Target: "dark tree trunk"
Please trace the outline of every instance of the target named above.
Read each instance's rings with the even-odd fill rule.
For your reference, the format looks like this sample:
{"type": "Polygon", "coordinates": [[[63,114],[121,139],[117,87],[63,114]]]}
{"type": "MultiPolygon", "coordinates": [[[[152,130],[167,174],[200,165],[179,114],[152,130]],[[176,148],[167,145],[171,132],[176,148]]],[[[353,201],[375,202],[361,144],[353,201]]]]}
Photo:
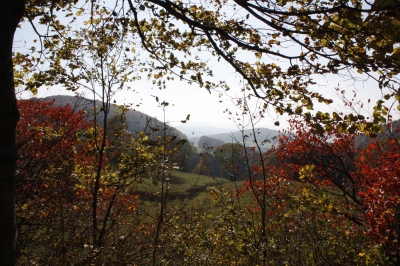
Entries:
{"type": "Polygon", "coordinates": [[[12,49],[14,33],[19,22],[24,12],[24,0],[1,0],[0,3],[0,264],[6,266],[15,266],[18,257],[17,242],[17,236],[15,220],[15,169],[17,157],[15,143],[15,131],[19,116],[14,89],[12,59],[12,49]]]}

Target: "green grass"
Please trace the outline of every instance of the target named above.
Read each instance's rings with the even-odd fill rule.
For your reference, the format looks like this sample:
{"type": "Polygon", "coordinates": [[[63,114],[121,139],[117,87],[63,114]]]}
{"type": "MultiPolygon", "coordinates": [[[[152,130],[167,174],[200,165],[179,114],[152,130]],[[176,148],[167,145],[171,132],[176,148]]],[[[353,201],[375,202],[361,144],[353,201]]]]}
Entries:
{"type": "MultiPolygon", "coordinates": [[[[174,171],[170,173],[170,178],[168,182],[168,187],[167,206],[168,212],[175,212],[170,208],[180,210],[192,210],[193,208],[197,211],[204,211],[213,210],[213,203],[211,197],[207,194],[207,189],[213,186],[234,187],[234,183],[224,178],[214,178],[202,175],[174,171]]],[[[162,184],[161,180],[155,182],[150,178],[143,178],[142,182],[141,182],[130,191],[131,194],[135,194],[140,196],[141,203],[140,206],[141,213],[144,214],[144,221],[151,221],[155,219],[160,211],[161,193],[161,188],[162,184]]]]}
{"type": "MultiPolygon", "coordinates": [[[[209,176],[174,171],[170,173],[170,179],[168,183],[169,189],[167,199],[168,210],[170,208],[190,210],[215,215],[220,215],[220,209],[215,207],[213,200],[209,193],[207,192],[208,188],[213,187],[221,188],[227,191],[231,191],[235,193],[237,189],[242,185],[244,181],[233,182],[224,178],[213,178],[209,176]]],[[[142,181],[131,193],[140,195],[141,203],[141,210],[146,213],[148,217],[154,219],[159,212],[161,196],[161,181],[155,182],[149,178],[142,181]]],[[[253,196],[251,194],[247,194],[240,198],[240,204],[244,204],[248,206],[252,206],[255,204],[253,196]]]]}
{"type": "MultiPolygon", "coordinates": [[[[224,190],[235,192],[243,183],[243,181],[233,182],[227,179],[218,177],[214,178],[209,176],[180,172],[174,171],[176,172],[171,172],[171,176],[168,185],[169,189],[167,198],[168,206],[172,207],[189,209],[194,208],[199,210],[202,209],[206,212],[215,212],[214,204],[213,204],[212,199],[207,191],[208,188],[215,187],[226,189],[224,190]]],[[[155,182],[149,178],[142,180],[142,182],[130,192],[133,194],[137,194],[140,196],[142,209],[146,210],[147,214],[153,214],[158,213],[159,204],[161,199],[161,181],[155,182]]],[[[255,204],[254,203],[252,195],[247,195],[241,198],[240,202],[249,205],[255,204]]]]}
{"type": "MultiPolygon", "coordinates": [[[[235,189],[235,184],[227,179],[218,177],[214,178],[207,176],[203,175],[199,175],[191,173],[177,172],[171,172],[168,182],[164,184],[167,185],[168,183],[169,192],[168,190],[169,196],[167,197],[171,200],[182,200],[193,199],[200,196],[211,186],[222,186],[228,188],[235,189]]],[[[141,183],[137,185],[137,187],[130,192],[133,194],[138,194],[141,196],[142,200],[153,201],[157,199],[157,193],[161,191],[161,177],[159,177],[159,180],[155,180],[148,178],[143,179],[141,183]]]]}

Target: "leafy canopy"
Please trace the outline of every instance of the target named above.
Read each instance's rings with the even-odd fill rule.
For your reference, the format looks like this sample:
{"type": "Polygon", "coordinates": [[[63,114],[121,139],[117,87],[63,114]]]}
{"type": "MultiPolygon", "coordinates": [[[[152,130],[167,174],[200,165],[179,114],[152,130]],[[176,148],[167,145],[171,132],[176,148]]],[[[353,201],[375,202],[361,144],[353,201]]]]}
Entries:
{"type": "MultiPolygon", "coordinates": [[[[82,77],[74,74],[75,79],[65,81],[63,77],[68,70],[75,73],[81,66],[77,57],[82,57],[82,49],[94,49],[99,56],[107,52],[117,40],[121,40],[128,53],[134,50],[129,43],[133,40],[133,45],[140,45],[149,53],[149,57],[138,71],[148,72],[148,79],[161,88],[165,88],[165,82],[176,77],[209,89],[220,87],[229,90],[229,84],[222,80],[216,82],[212,79],[213,71],[207,64],[206,54],[225,60],[244,80],[250,95],[264,100],[264,109],[272,108],[280,114],[296,114],[305,116],[318,133],[331,129],[334,124],[340,124],[340,130],[353,132],[357,128],[369,134],[377,129],[376,125],[386,120],[388,108],[393,101],[399,106],[397,75],[399,71],[399,16],[400,4],[396,0],[384,1],[378,0],[373,2],[357,0],[315,1],[244,1],[240,0],[208,1],[196,4],[189,1],[163,1],[159,0],[141,1],[117,1],[113,7],[94,1],[83,2],[80,8],[74,2],[48,3],[44,1],[31,1],[27,9],[26,18],[31,21],[38,17],[40,23],[49,27],[49,34],[42,34],[38,60],[22,54],[15,54],[15,64],[21,67],[16,82],[34,91],[42,85],[62,84],[75,91],[77,83],[82,77]],[[320,91],[313,89],[317,77],[331,74],[355,79],[359,74],[354,72],[365,73],[361,78],[366,77],[377,82],[377,87],[385,92],[383,97],[376,103],[372,117],[366,118],[353,109],[351,116],[339,113],[313,112],[315,101],[328,104],[333,102],[320,91]],[[46,59],[50,62],[49,69],[34,74],[27,80],[21,78],[37,64],[45,64],[46,59]],[[75,37],[68,34],[72,26],[83,19],[85,28],[75,37]],[[57,19],[60,13],[71,19],[68,24],[57,19]],[[98,35],[92,28],[101,23],[100,30],[108,33],[98,35]],[[46,55],[49,49],[52,55],[46,55]]],[[[129,55],[117,65],[129,68],[129,55]]]]}

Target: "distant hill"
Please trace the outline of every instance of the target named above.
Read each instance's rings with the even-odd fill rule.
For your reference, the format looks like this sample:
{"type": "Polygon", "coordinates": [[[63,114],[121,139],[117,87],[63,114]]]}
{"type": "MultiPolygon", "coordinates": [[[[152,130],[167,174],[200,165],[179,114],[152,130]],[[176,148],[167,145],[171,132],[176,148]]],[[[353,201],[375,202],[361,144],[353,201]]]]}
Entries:
{"type": "Polygon", "coordinates": [[[223,145],[226,143],[223,141],[222,140],[207,136],[203,136],[201,137],[200,137],[197,143],[197,146],[202,149],[206,149],[206,150],[214,152],[218,147],[223,145]]]}
{"type": "MultiPolygon", "coordinates": [[[[238,142],[242,144],[242,131],[235,131],[235,132],[206,135],[200,137],[190,137],[189,141],[199,148],[203,150],[203,142],[205,142],[207,146],[212,146],[215,148],[225,143],[238,142]],[[221,141],[217,143],[216,140],[221,141]]],[[[265,128],[257,128],[255,130],[256,134],[256,138],[259,144],[262,146],[263,150],[269,149],[275,142],[274,138],[278,136],[280,132],[276,130],[265,128]],[[270,141],[263,142],[268,139],[270,141]]],[[[253,130],[249,129],[243,132],[243,136],[247,136],[245,140],[247,147],[255,146],[253,130]]]]}
{"type": "Polygon", "coordinates": [[[191,137],[190,136],[189,141],[195,145],[196,147],[198,142],[200,138],[200,137],[191,137]]]}
{"type": "MultiPolygon", "coordinates": [[[[56,106],[60,105],[63,106],[69,104],[73,108],[77,110],[86,110],[90,115],[95,106],[100,109],[101,103],[100,101],[93,102],[93,100],[88,99],[79,97],[62,95],[53,96],[37,99],[40,100],[55,100],[54,105],[56,106]]],[[[144,130],[148,124],[148,121],[151,121],[149,126],[156,127],[161,127],[163,123],[155,118],[149,116],[139,111],[129,109],[126,113],[126,117],[128,124],[128,130],[134,134],[144,130]]],[[[180,131],[172,127],[167,126],[167,131],[169,135],[176,135],[178,139],[187,139],[186,135],[185,135],[180,131]]],[[[110,117],[114,116],[119,110],[118,106],[111,106],[110,117]]],[[[101,114],[98,118],[99,122],[101,122],[102,117],[101,114]]],[[[92,118],[93,116],[89,117],[92,118]]]]}
{"type": "Polygon", "coordinates": [[[211,126],[206,123],[202,123],[189,121],[188,123],[181,125],[177,126],[176,128],[185,134],[190,138],[213,135],[214,134],[224,133],[234,131],[237,129],[224,128],[222,127],[217,127],[211,126]]]}
{"type": "MultiPolygon", "coordinates": [[[[388,125],[382,125],[382,132],[376,134],[376,138],[371,138],[365,135],[356,136],[355,141],[355,148],[361,149],[370,143],[369,142],[376,139],[380,141],[383,140],[389,136],[400,139],[400,133],[395,130],[400,127],[400,120],[396,120],[391,123],[391,128],[388,127],[388,125]]],[[[270,148],[274,141],[271,139],[283,133],[276,130],[267,128],[257,128],[256,131],[256,136],[259,143],[266,139],[271,140],[271,143],[266,143],[263,147],[266,149],[270,148]]],[[[239,143],[242,143],[242,131],[236,131],[234,132],[230,132],[214,134],[207,134],[201,135],[224,141],[222,142],[229,143],[239,141],[239,143]]],[[[243,135],[247,135],[249,137],[245,140],[248,147],[254,145],[254,137],[252,132],[252,128],[244,131],[243,135]]],[[[188,135],[189,141],[197,146],[200,138],[196,132],[194,134],[188,135]]],[[[210,130],[205,124],[204,126],[204,130],[197,132],[210,132],[214,130],[212,129],[210,130]]],[[[202,149],[202,144],[198,147],[202,149]]],[[[216,130],[225,130],[220,128],[216,130]]],[[[193,130],[196,127],[192,127],[193,130]]]]}
{"type": "MultiPolygon", "coordinates": [[[[255,133],[256,132],[255,136],[258,142],[260,143],[265,140],[268,139],[272,142],[274,137],[276,137],[281,133],[278,131],[273,129],[265,128],[259,128],[255,129],[255,133]]],[[[227,143],[239,141],[241,144],[242,140],[242,132],[240,131],[235,131],[237,132],[209,135],[209,138],[210,137],[221,140],[227,143]]],[[[245,142],[248,143],[254,143],[254,136],[253,131],[252,129],[248,129],[243,132],[243,136],[247,136],[245,142]]],[[[270,146],[268,145],[263,145],[266,146],[270,146]]]]}
{"type": "Polygon", "coordinates": [[[371,138],[365,135],[361,135],[356,137],[355,140],[355,147],[359,149],[361,149],[370,143],[372,140],[377,139],[378,141],[382,141],[386,138],[400,138],[400,134],[397,130],[400,126],[400,120],[396,120],[391,123],[391,128],[387,125],[382,125],[381,128],[382,128],[382,132],[376,134],[376,138],[371,138]]]}

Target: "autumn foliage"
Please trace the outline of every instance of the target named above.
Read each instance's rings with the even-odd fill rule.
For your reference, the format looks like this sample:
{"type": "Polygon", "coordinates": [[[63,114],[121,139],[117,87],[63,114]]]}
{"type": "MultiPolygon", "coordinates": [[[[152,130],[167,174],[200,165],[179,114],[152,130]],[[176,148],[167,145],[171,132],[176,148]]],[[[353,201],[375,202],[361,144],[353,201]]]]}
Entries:
{"type": "Polygon", "coordinates": [[[320,135],[316,135],[311,132],[311,128],[304,122],[291,120],[292,131],[280,137],[280,148],[278,154],[280,159],[285,165],[287,176],[292,179],[312,184],[318,189],[331,193],[335,198],[337,203],[332,210],[343,218],[351,221],[357,230],[367,235],[383,248],[393,262],[399,260],[399,232],[400,227],[399,204],[400,187],[399,178],[399,168],[400,148],[397,136],[398,128],[394,128],[393,132],[380,139],[371,139],[370,143],[358,149],[354,145],[359,133],[350,134],[341,132],[334,127],[330,132],[320,135]]]}
{"type": "Polygon", "coordinates": [[[62,254],[66,262],[68,252],[67,247],[71,240],[72,235],[79,235],[72,226],[76,217],[73,212],[77,209],[82,198],[76,191],[75,186],[79,183],[74,174],[79,165],[88,164],[93,164],[93,143],[87,140],[84,135],[92,126],[86,115],[80,111],[75,112],[71,106],[53,106],[53,102],[29,100],[19,101],[19,107],[21,115],[21,119],[18,125],[17,143],[20,156],[17,166],[17,214],[20,231],[20,243],[22,258],[30,258],[33,246],[40,245],[44,248],[40,254],[35,254],[35,260],[42,263],[51,261],[44,259],[51,254],[62,254]]]}
{"type": "MultiPolygon", "coordinates": [[[[98,138],[102,138],[102,130],[94,128],[93,122],[89,120],[83,111],[76,111],[70,106],[54,106],[52,101],[47,101],[24,100],[19,102],[21,118],[18,128],[17,140],[20,157],[18,162],[17,181],[17,211],[21,259],[21,263],[60,264],[68,264],[74,262],[84,263],[100,256],[98,252],[94,252],[93,223],[90,215],[94,194],[94,182],[95,174],[98,164],[98,138]]],[[[103,173],[97,194],[97,219],[107,231],[100,230],[97,234],[102,236],[101,242],[107,243],[111,241],[108,233],[117,222],[108,222],[118,216],[118,225],[123,226],[124,222],[123,218],[136,210],[138,197],[134,195],[126,195],[118,197],[122,193],[117,193],[118,187],[108,184],[114,180],[112,173],[106,174],[107,157],[100,166],[103,173]]]]}
{"type": "Polygon", "coordinates": [[[360,159],[357,163],[357,168],[363,179],[358,193],[363,202],[362,206],[365,211],[368,221],[369,228],[368,234],[381,243],[398,257],[400,246],[399,242],[400,232],[400,161],[400,147],[397,139],[390,139],[382,142],[375,141],[369,144],[361,153],[360,159]]]}
{"type": "MultiPolygon", "coordinates": [[[[167,151],[167,145],[154,145],[164,141],[161,136],[153,137],[144,131],[134,136],[114,125],[107,140],[103,163],[99,164],[99,145],[104,133],[101,127],[96,128],[84,113],[69,106],[54,106],[53,102],[28,100],[19,102],[21,117],[17,140],[20,156],[18,164],[17,209],[21,258],[20,265],[48,264],[145,265],[187,265],[194,262],[200,265],[268,265],[282,264],[297,265],[327,265],[394,264],[398,261],[400,221],[399,144],[395,133],[372,141],[366,146],[357,149],[355,144],[359,134],[344,133],[334,127],[322,135],[313,134],[311,127],[304,120],[290,120],[291,129],[281,135],[275,147],[267,152],[258,154],[255,148],[239,151],[238,161],[251,157],[252,163],[247,162],[245,171],[240,172],[230,188],[214,185],[197,201],[171,201],[169,195],[171,169],[165,156],[173,156],[179,146],[167,151]],[[153,202],[140,197],[134,191],[142,179],[151,179],[156,191],[151,195],[153,202]],[[95,192],[97,196],[96,226],[93,222],[92,211],[95,192]],[[99,168],[101,173],[97,189],[95,189],[96,172],[99,168]]],[[[208,174],[210,154],[204,154],[202,159],[201,170],[208,174]]]]}
{"type": "Polygon", "coordinates": [[[88,146],[83,142],[82,133],[92,127],[86,116],[81,110],[76,112],[69,106],[61,107],[63,106],[54,107],[52,102],[29,100],[19,101],[19,106],[21,117],[17,131],[17,140],[19,156],[18,167],[18,190],[26,196],[33,194],[47,187],[53,179],[46,180],[45,176],[49,169],[56,170],[60,175],[69,176],[74,170],[76,162],[84,162],[88,160],[88,146]]]}

